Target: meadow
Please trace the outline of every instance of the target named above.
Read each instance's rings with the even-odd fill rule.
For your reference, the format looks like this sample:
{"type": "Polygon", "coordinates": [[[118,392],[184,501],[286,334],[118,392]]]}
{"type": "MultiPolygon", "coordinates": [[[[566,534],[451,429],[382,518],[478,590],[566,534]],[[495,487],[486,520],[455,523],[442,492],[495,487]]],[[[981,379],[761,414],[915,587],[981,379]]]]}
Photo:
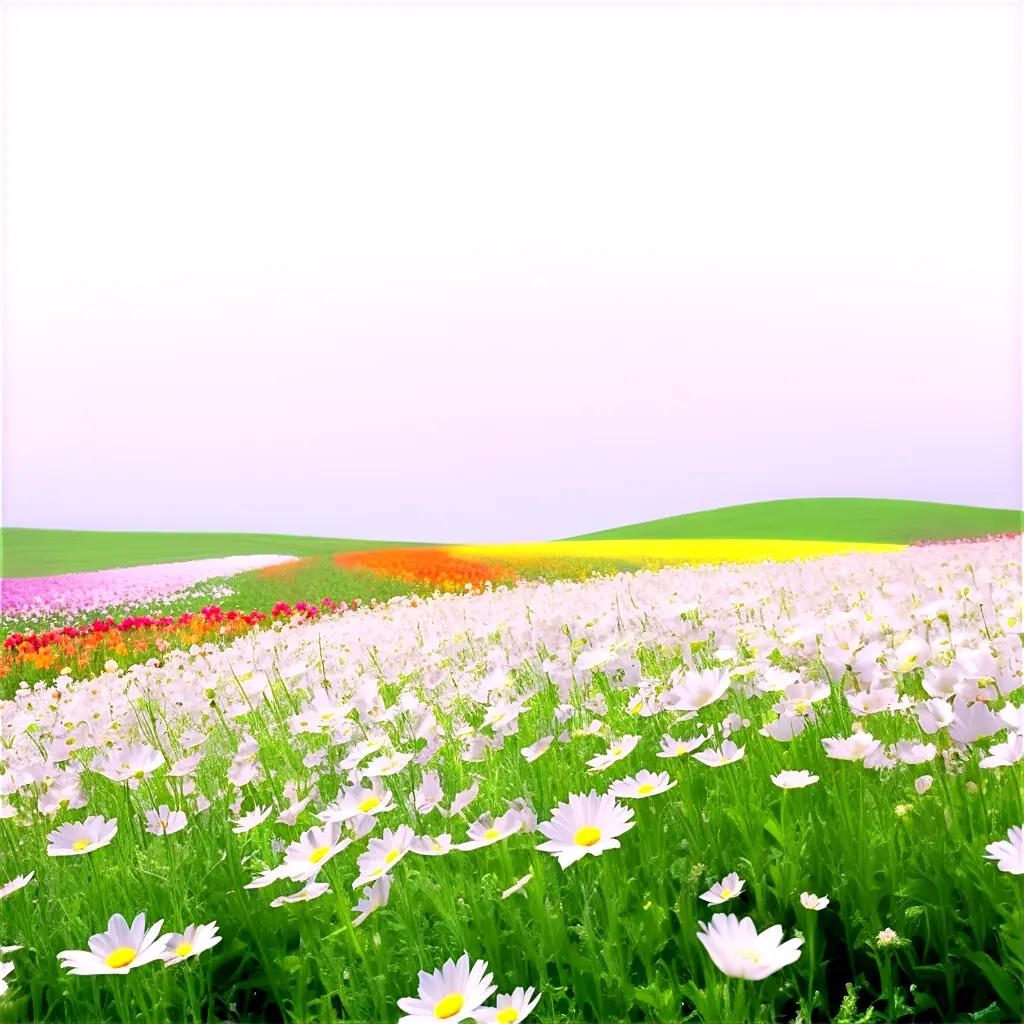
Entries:
{"type": "MultiPolygon", "coordinates": [[[[55,662],[22,683],[24,660],[5,679],[9,698],[1,704],[0,1020],[502,1021],[843,1021],[1019,1020],[1024,1009],[1022,609],[1019,538],[924,545],[890,539],[833,545],[697,547],[337,548],[285,561],[162,594],[176,622],[200,596],[231,588],[210,630],[76,667],[55,662]],[[266,609],[252,623],[226,618],[232,605],[266,609]]],[[[153,626],[114,631],[122,642],[153,626]]]]}

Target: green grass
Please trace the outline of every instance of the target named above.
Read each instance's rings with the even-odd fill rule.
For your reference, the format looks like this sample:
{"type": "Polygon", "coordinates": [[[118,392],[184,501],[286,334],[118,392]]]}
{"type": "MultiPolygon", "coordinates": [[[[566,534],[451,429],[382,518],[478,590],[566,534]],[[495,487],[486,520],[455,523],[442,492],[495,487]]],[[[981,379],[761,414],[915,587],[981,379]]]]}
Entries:
{"type": "Polygon", "coordinates": [[[940,540],[1021,531],[1024,513],[1020,511],[928,502],[866,498],[809,498],[759,502],[720,508],[664,518],[582,535],[569,539],[602,539],[757,538],[905,543],[923,540],[940,540]]]}
{"type": "Polygon", "coordinates": [[[0,576],[7,578],[57,574],[234,555],[268,554],[313,555],[394,546],[401,542],[297,536],[293,535],[201,532],[133,532],[54,530],[13,527],[0,530],[0,576]]]}

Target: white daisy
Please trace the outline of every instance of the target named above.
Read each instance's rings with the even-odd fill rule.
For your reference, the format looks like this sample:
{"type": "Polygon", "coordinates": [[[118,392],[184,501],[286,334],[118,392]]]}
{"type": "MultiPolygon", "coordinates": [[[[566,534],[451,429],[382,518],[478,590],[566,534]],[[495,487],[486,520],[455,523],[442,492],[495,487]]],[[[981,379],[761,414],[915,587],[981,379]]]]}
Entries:
{"type": "Polygon", "coordinates": [[[280,896],[271,901],[270,906],[276,908],[289,904],[314,900],[322,896],[330,890],[329,884],[325,882],[309,882],[300,890],[292,894],[280,896]]]}
{"type": "Polygon", "coordinates": [[[738,874],[733,872],[723,878],[720,882],[716,883],[707,891],[699,897],[709,904],[720,904],[739,895],[745,886],[745,881],[739,878],[738,874]]]}
{"type": "Polygon", "coordinates": [[[586,762],[592,771],[602,771],[618,761],[628,756],[639,742],[640,736],[628,734],[612,742],[605,753],[594,757],[586,762]]]}
{"type": "Polygon", "coordinates": [[[1024,875],[1024,826],[1013,826],[1008,830],[1007,840],[997,841],[986,846],[987,853],[985,858],[996,861],[999,870],[1015,875],[1024,875]]]}
{"type": "Polygon", "coordinates": [[[713,748],[695,753],[693,758],[708,766],[721,766],[733,763],[741,759],[745,752],[745,747],[739,747],[731,740],[726,740],[718,750],[713,748]]]}
{"type": "Polygon", "coordinates": [[[87,817],[83,822],[66,823],[48,835],[49,845],[46,852],[51,856],[70,856],[86,854],[109,844],[117,832],[117,818],[106,820],[100,815],[87,817]]]}
{"type": "Polygon", "coordinates": [[[516,811],[510,810],[495,820],[490,814],[484,814],[469,827],[469,840],[457,845],[459,850],[466,851],[478,849],[500,841],[514,834],[520,830],[522,822],[521,815],[516,811]]]}
{"type": "Polygon", "coordinates": [[[183,933],[171,933],[166,936],[166,945],[163,956],[166,965],[171,966],[210,949],[222,940],[218,933],[218,926],[216,922],[199,925],[191,924],[185,928],[183,933]]]}
{"type": "Polygon", "coordinates": [[[307,881],[313,879],[327,862],[353,842],[349,836],[342,837],[340,824],[334,823],[322,827],[313,827],[302,834],[298,840],[290,844],[285,852],[284,866],[288,872],[287,876],[294,881],[307,881]]]}
{"type": "Polygon", "coordinates": [[[26,875],[17,876],[1,886],[0,887],[0,899],[4,898],[28,885],[34,879],[34,871],[31,871],[26,875]]]}
{"type": "Polygon", "coordinates": [[[617,838],[633,827],[633,810],[620,804],[609,793],[599,797],[593,789],[589,795],[572,794],[566,803],[560,803],[553,813],[551,820],[540,824],[537,829],[549,839],[536,849],[554,854],[563,869],[587,855],[597,856],[606,851],[621,846],[617,838]]]}
{"type": "Polygon", "coordinates": [[[803,788],[819,781],[819,776],[810,774],[807,770],[784,770],[771,777],[772,782],[780,788],[787,789],[803,788]]]}
{"type": "Polygon", "coordinates": [[[697,938],[702,943],[716,965],[726,976],[752,980],[761,980],[799,959],[803,937],[782,941],[782,927],[775,924],[759,934],[750,918],[737,919],[735,915],[714,914],[710,925],[700,921],[697,938]]]}
{"type": "Polygon", "coordinates": [[[146,811],[147,826],[146,831],[155,835],[169,835],[184,829],[187,823],[187,819],[184,813],[178,810],[173,811],[166,805],[162,805],[155,811],[146,811]]]}
{"type": "Polygon", "coordinates": [[[540,1000],[540,993],[534,994],[534,990],[531,986],[525,990],[521,987],[517,987],[511,994],[498,994],[495,1007],[481,1007],[476,1016],[476,1020],[490,1024],[518,1024],[526,1018],[535,1008],[540,1000]]]}
{"type": "Polygon", "coordinates": [[[614,797],[624,799],[641,799],[664,793],[674,787],[677,783],[671,780],[668,772],[653,773],[643,768],[634,776],[616,781],[609,789],[609,794],[614,797]]]}
{"type": "Polygon", "coordinates": [[[163,921],[158,921],[147,930],[145,924],[145,913],[140,913],[129,926],[122,915],[116,914],[110,918],[107,931],[92,935],[89,940],[89,951],[65,950],[58,954],[59,963],[72,975],[126,974],[133,969],[161,958],[166,944],[166,937],[158,937],[163,921]]]}
{"type": "Polygon", "coordinates": [[[452,1024],[474,1017],[480,1005],[496,990],[485,961],[476,961],[470,969],[468,953],[464,953],[456,963],[449,959],[441,968],[431,973],[419,971],[419,987],[417,996],[398,999],[398,1006],[404,1013],[397,1024],[435,1024],[439,1020],[448,1021],[452,1024]]]}
{"type": "Polygon", "coordinates": [[[815,894],[804,891],[800,895],[801,904],[807,909],[815,911],[820,911],[829,905],[830,900],[826,897],[820,897],[815,894]]]}
{"type": "Polygon", "coordinates": [[[236,819],[232,831],[236,834],[243,834],[253,829],[266,820],[272,811],[272,806],[262,807],[257,805],[253,810],[243,815],[236,819]]]}
{"type": "Polygon", "coordinates": [[[366,852],[357,859],[359,874],[351,887],[358,888],[375,880],[391,870],[410,850],[416,837],[411,828],[405,824],[395,830],[385,829],[381,837],[370,840],[366,852]]]}
{"type": "Polygon", "coordinates": [[[353,927],[358,927],[374,912],[387,904],[389,898],[391,883],[390,875],[383,875],[376,882],[364,889],[363,898],[359,900],[353,909],[357,914],[352,923],[353,927]]]}

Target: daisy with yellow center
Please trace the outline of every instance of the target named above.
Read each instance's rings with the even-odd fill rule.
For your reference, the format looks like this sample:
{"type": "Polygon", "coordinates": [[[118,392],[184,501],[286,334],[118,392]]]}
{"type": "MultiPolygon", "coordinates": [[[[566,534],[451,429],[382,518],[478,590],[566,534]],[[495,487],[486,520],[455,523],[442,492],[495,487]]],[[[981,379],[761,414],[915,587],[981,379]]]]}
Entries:
{"type": "Polygon", "coordinates": [[[540,1000],[540,994],[531,987],[525,989],[518,987],[510,994],[498,994],[495,1007],[484,1007],[478,1012],[476,1019],[487,1024],[520,1024],[533,1012],[540,1000]]]}
{"type": "Polygon", "coordinates": [[[167,943],[163,956],[166,965],[171,966],[198,955],[210,949],[222,940],[218,933],[218,926],[216,922],[199,925],[191,924],[184,929],[183,933],[172,933],[167,936],[167,943]]]}
{"type": "Polygon", "coordinates": [[[666,792],[678,784],[671,780],[668,772],[653,773],[645,769],[638,772],[635,776],[616,781],[609,789],[609,793],[614,797],[622,799],[641,799],[666,792]]]}
{"type": "Polygon", "coordinates": [[[392,808],[394,801],[392,793],[378,780],[374,780],[373,785],[368,787],[358,784],[345,787],[337,799],[318,815],[325,823],[344,822],[362,815],[378,815],[392,808]]]}
{"type": "Polygon", "coordinates": [[[340,824],[333,823],[322,827],[315,827],[308,830],[295,842],[286,849],[282,870],[286,876],[294,881],[309,881],[315,878],[324,864],[343,850],[352,842],[350,837],[342,837],[340,824]]]}
{"type": "Polygon", "coordinates": [[[359,875],[353,883],[353,888],[364,886],[376,880],[388,872],[408,853],[417,837],[409,826],[403,825],[395,830],[385,829],[381,837],[370,840],[366,852],[357,859],[359,875]]]}
{"type": "Polygon", "coordinates": [[[706,902],[713,905],[722,903],[739,895],[745,886],[745,881],[739,878],[738,874],[734,872],[726,876],[718,883],[712,886],[709,890],[702,894],[700,898],[706,902]]]}
{"type": "Polygon", "coordinates": [[[617,802],[611,794],[597,795],[594,790],[589,795],[575,794],[556,808],[550,821],[540,824],[537,829],[549,840],[536,848],[556,856],[561,867],[565,868],[588,854],[596,856],[607,850],[620,847],[618,837],[634,826],[633,811],[617,802]]]}
{"type": "Polygon", "coordinates": [[[116,914],[111,917],[106,931],[93,935],[89,940],[89,951],[65,950],[57,955],[60,963],[71,975],[126,974],[132,969],[162,958],[167,944],[168,936],[158,937],[163,921],[158,921],[147,930],[144,913],[140,913],[129,926],[122,915],[116,914]]]}
{"type": "Polygon", "coordinates": [[[468,840],[458,845],[458,849],[465,851],[474,850],[490,845],[506,838],[518,832],[522,825],[522,819],[520,813],[511,810],[495,820],[489,814],[485,814],[470,826],[468,840]]]}
{"type": "Polygon", "coordinates": [[[496,990],[485,961],[476,961],[471,968],[468,954],[463,954],[456,963],[449,959],[441,968],[429,973],[422,970],[419,975],[419,988],[417,996],[399,999],[398,1004],[404,1015],[399,1018],[399,1024],[434,1024],[438,1021],[446,1021],[452,1024],[475,1017],[482,1003],[496,990]]]}
{"type": "Polygon", "coordinates": [[[117,833],[117,818],[107,820],[98,815],[88,817],[82,822],[66,823],[48,835],[49,845],[47,850],[48,856],[71,856],[89,853],[110,843],[117,833]]]}

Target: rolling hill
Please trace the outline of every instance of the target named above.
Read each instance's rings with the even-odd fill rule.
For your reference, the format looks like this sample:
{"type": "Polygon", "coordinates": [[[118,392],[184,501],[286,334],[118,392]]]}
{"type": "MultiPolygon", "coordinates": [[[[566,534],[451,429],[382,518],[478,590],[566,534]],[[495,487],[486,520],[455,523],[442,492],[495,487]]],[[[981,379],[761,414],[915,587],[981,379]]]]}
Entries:
{"type": "Polygon", "coordinates": [[[568,539],[610,539],[757,538],[905,543],[924,540],[939,540],[1021,531],[1024,514],[1019,511],[907,500],[860,498],[815,498],[766,501],[719,508],[643,522],[578,536],[568,539]]]}

